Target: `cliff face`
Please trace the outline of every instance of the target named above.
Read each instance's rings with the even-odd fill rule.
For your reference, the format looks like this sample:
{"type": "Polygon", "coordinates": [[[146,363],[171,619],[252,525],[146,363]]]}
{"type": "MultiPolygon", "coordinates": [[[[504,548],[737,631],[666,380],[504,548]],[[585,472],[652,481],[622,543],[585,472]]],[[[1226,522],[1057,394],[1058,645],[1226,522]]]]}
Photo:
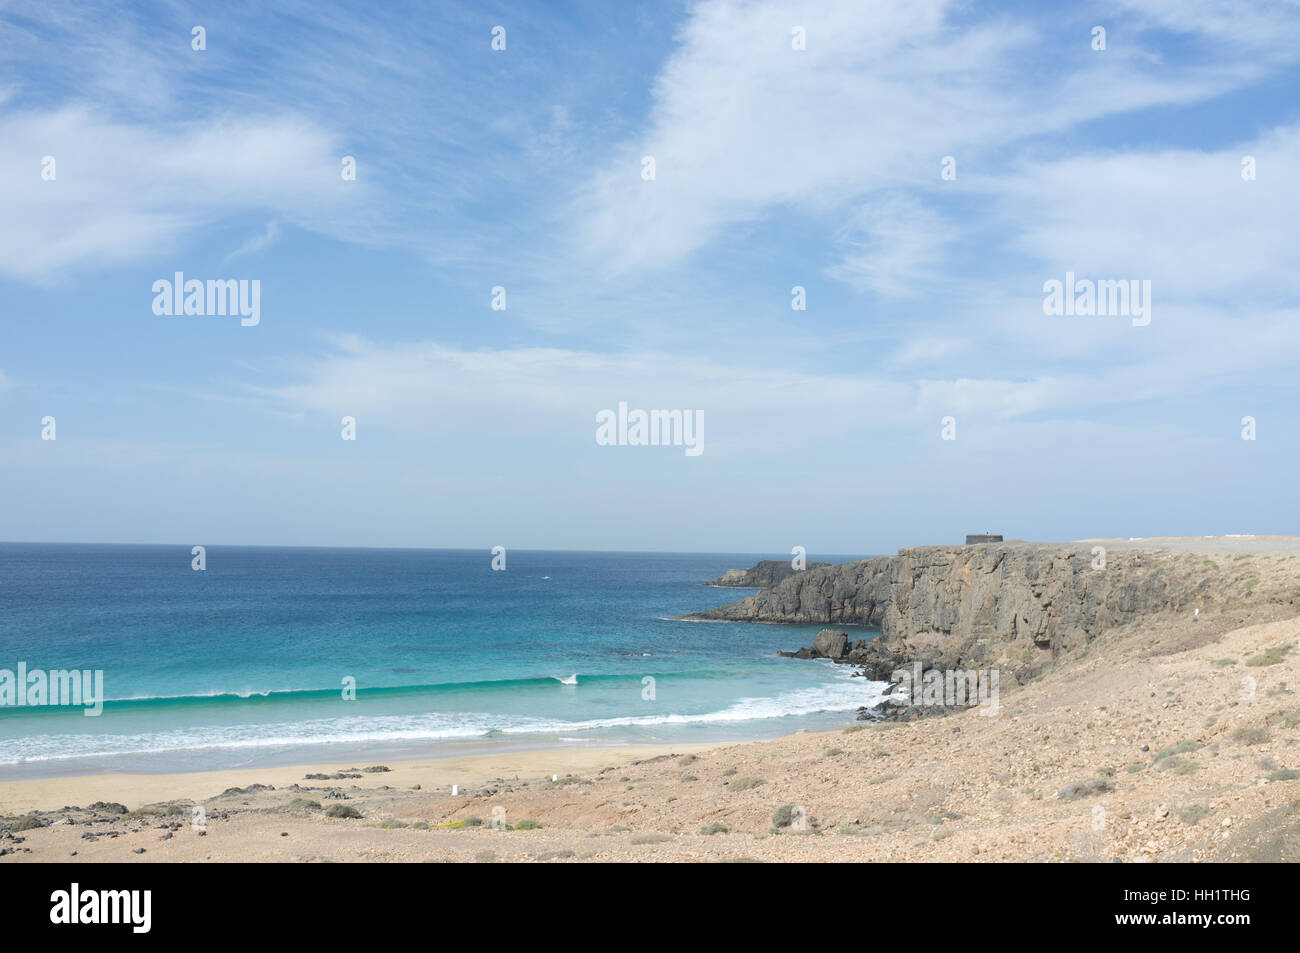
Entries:
{"type": "Polygon", "coordinates": [[[1297,574],[1271,571],[1261,585],[1259,571],[1248,561],[1208,559],[1191,553],[1154,550],[1112,549],[1105,554],[1104,568],[1096,568],[1091,546],[1011,543],[960,547],[917,547],[892,556],[808,570],[734,604],[699,613],[691,618],[740,621],[856,624],[879,627],[883,635],[869,644],[855,643],[848,661],[865,665],[871,674],[906,659],[955,668],[991,662],[1014,648],[1017,654],[1076,650],[1105,630],[1163,611],[1202,611],[1247,602],[1292,602],[1300,597],[1297,574]]]}
{"type": "MultiPolygon", "coordinates": [[[[744,588],[770,588],[787,578],[797,575],[789,560],[763,560],[748,570],[738,569],[728,569],[721,577],[705,584],[710,586],[744,588]]],[[[817,568],[828,567],[830,563],[814,562],[806,565],[804,572],[817,568]]]]}

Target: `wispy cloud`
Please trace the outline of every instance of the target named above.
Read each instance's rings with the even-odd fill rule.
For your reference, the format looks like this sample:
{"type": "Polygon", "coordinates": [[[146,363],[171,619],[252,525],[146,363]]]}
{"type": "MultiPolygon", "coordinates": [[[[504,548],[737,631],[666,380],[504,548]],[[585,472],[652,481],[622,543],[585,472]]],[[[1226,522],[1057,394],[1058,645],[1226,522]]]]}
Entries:
{"type": "MultiPolygon", "coordinates": [[[[1185,517],[1237,491],[1231,481],[1273,453],[1293,472],[1296,452],[1272,420],[1251,455],[1219,454],[1212,469],[1189,462],[1192,447],[1236,439],[1235,422],[1247,413],[1284,415],[1298,353],[1300,125],[1289,92],[1300,64],[1300,5],[1229,0],[1103,0],[1061,10],[960,0],[790,5],[775,0],[701,0],[683,7],[524,3],[485,12],[479,5],[395,3],[357,9],[326,2],[250,3],[198,15],[171,2],[0,4],[0,281],[18,313],[38,318],[6,326],[1,470],[13,491],[70,499],[110,468],[93,507],[106,511],[136,493],[130,520],[193,520],[189,475],[229,464],[226,483],[261,487],[265,500],[213,503],[212,517],[259,534],[314,464],[385,515],[355,515],[357,537],[384,543],[386,528],[428,511],[428,532],[411,532],[421,544],[458,519],[468,539],[515,501],[519,524],[545,527],[534,539],[603,545],[612,539],[586,527],[591,506],[620,516],[605,524],[636,527],[622,543],[730,545],[727,527],[783,512],[782,533],[811,519],[806,494],[782,495],[811,478],[863,501],[860,527],[872,531],[888,497],[900,535],[880,542],[915,543],[915,521],[964,520],[963,503],[949,499],[953,467],[979,463],[981,492],[1005,492],[1008,511],[1061,512],[1057,480],[1090,494],[1095,512],[1146,518],[1150,509],[1128,495],[1133,474],[1186,480],[1185,517]],[[232,322],[149,320],[149,280],[195,261],[241,260],[267,280],[268,316],[256,330],[232,322]],[[682,456],[596,454],[594,413],[625,399],[634,405],[705,410],[708,450],[692,471],[676,470],[682,456]],[[1043,315],[1042,282],[1072,271],[1082,278],[1151,279],[1153,319],[1143,328],[1126,321],[1043,315]],[[150,420],[158,439],[116,443],[94,431],[105,393],[132,407],[132,420],[150,420]],[[687,502],[621,521],[629,492],[687,502]],[[34,449],[29,423],[56,411],[59,445],[34,449]],[[356,445],[337,439],[342,415],[356,415],[364,435],[356,445]],[[188,33],[196,18],[208,29],[208,50],[191,51],[188,33]],[[959,417],[958,442],[939,442],[939,418],[959,417]],[[489,28],[504,21],[509,51],[494,53],[489,28]],[[506,311],[489,310],[489,288],[508,286],[506,311]],[[426,506],[430,481],[448,493],[441,511],[426,506]],[[789,288],[809,289],[807,311],[792,311],[789,288]],[[1106,51],[1088,45],[1095,24],[1109,28],[1106,51]],[[356,182],[340,177],[341,157],[356,156],[356,182]],[[1240,177],[1243,155],[1254,156],[1257,179],[1240,177]],[[957,178],[940,178],[944,156],[955,158],[957,178]],[[41,177],[44,156],[55,157],[57,177],[41,177]]],[[[328,523],[336,501],[332,479],[299,514],[308,533],[328,523]]],[[[1266,473],[1252,484],[1251,504],[1289,493],[1289,483],[1266,473]]],[[[847,533],[840,510],[825,516],[828,532],[847,533]]]]}
{"type": "MultiPolygon", "coordinates": [[[[1206,24],[1162,6],[1102,54],[1090,52],[1087,41],[1091,20],[1076,14],[1077,55],[1042,51],[1044,25],[997,15],[973,16],[965,5],[943,0],[920,0],[904,5],[875,5],[868,17],[857,2],[831,2],[795,14],[779,3],[702,3],[691,10],[674,54],[655,80],[653,106],[640,135],[624,143],[597,171],[575,207],[584,251],[613,272],[671,266],[739,226],[784,209],[817,214],[876,201],[917,202],[899,189],[934,192],[943,155],[958,157],[959,181],[978,165],[1086,122],[1156,106],[1203,101],[1258,78],[1271,67],[1260,56],[1293,62],[1297,54],[1278,42],[1276,30],[1300,25],[1300,9],[1280,6],[1235,26],[1221,4],[1205,3],[1206,24]],[[1178,30],[1204,38],[1215,65],[1153,62],[1140,36],[1143,26],[1178,30]],[[642,181],[639,161],[648,154],[656,159],[656,181],[642,181]],[[791,50],[791,30],[797,24],[806,30],[807,50],[791,50]]],[[[891,296],[902,289],[884,276],[916,251],[890,263],[878,252],[840,263],[835,273],[862,278],[864,286],[891,296]]],[[[885,223],[900,234],[881,236],[910,241],[903,224],[885,223]]]]}
{"type": "Polygon", "coordinates": [[[307,121],[291,117],[228,117],[220,121],[180,124],[165,129],[107,121],[82,108],[66,107],[51,113],[12,112],[0,118],[0,202],[8,212],[0,240],[0,273],[30,280],[45,281],[73,266],[127,263],[193,241],[198,230],[239,212],[272,212],[279,218],[319,232],[352,234],[364,208],[365,187],[340,179],[341,147],[335,136],[307,121]],[[42,179],[44,156],[53,158],[53,179],[42,179]]]}
{"type": "Polygon", "coordinates": [[[939,277],[935,268],[943,258],[946,245],[957,239],[956,227],[933,209],[912,198],[901,196],[884,196],[877,200],[869,201],[853,212],[850,223],[840,230],[841,260],[827,269],[827,273],[860,289],[885,297],[917,297],[926,292],[939,277]]]}
{"type": "Polygon", "coordinates": [[[245,255],[260,253],[268,248],[278,240],[280,235],[280,227],[277,221],[271,220],[267,225],[263,234],[252,236],[227,256],[225,260],[229,261],[245,255]]]}

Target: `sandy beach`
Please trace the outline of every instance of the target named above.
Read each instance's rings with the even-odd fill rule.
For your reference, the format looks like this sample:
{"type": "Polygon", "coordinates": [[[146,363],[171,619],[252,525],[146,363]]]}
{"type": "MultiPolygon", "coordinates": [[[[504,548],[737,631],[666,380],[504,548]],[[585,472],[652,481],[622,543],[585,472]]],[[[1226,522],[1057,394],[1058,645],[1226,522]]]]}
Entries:
{"type": "Polygon", "coordinates": [[[36,808],[37,826],[0,838],[2,861],[598,861],[1298,861],[1300,851],[1300,621],[1272,606],[1179,620],[1161,619],[1111,632],[1031,684],[1005,691],[996,718],[969,712],[911,722],[859,723],[846,713],[844,729],[744,744],[537,751],[386,764],[391,770],[325,780],[307,778],[365,764],[169,775],[102,776],[16,782],[0,788],[0,812],[9,818],[36,808]],[[354,809],[357,817],[326,817],[335,804],[354,809]],[[193,806],[204,809],[205,831],[193,829],[193,806]],[[490,829],[495,816],[509,829],[490,829]]]}
{"type": "Polygon", "coordinates": [[[408,790],[419,784],[421,791],[449,791],[453,784],[465,789],[507,779],[546,779],[557,773],[592,772],[609,765],[621,765],[674,752],[688,752],[707,749],[711,745],[629,745],[600,747],[535,749],[412,760],[389,760],[381,763],[390,770],[376,774],[364,771],[372,763],[340,762],[199,772],[146,774],[116,773],[0,782],[0,815],[20,814],[32,811],[54,811],[65,805],[110,801],[134,808],[147,804],[182,799],[198,801],[214,797],[231,788],[260,784],[285,787],[304,780],[307,774],[361,773],[356,786],[369,792],[385,788],[408,790]]]}

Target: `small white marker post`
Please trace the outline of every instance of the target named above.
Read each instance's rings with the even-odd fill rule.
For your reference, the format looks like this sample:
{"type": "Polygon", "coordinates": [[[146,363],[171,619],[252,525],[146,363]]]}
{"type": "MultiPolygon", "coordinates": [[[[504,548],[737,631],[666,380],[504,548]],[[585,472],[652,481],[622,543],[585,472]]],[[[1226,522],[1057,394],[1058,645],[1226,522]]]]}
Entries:
{"type": "Polygon", "coordinates": [[[552,782],[558,782],[558,774],[553,774],[552,778],[552,782]]]}
{"type": "Polygon", "coordinates": [[[451,788],[451,792],[452,796],[458,796],[458,785],[453,784],[451,788]]]}

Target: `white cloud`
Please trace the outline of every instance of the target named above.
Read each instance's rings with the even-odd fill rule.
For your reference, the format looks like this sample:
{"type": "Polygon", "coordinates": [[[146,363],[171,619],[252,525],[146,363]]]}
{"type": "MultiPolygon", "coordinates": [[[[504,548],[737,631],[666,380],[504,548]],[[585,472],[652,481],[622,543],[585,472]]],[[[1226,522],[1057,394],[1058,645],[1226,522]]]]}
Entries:
{"type": "Polygon", "coordinates": [[[1300,179],[1300,126],[1275,131],[1253,142],[1211,152],[1188,150],[1077,156],[1055,162],[1024,164],[1000,182],[1004,217],[1021,225],[1018,248],[1044,262],[1053,275],[1069,268],[1081,277],[1151,278],[1154,295],[1165,301],[1197,301],[1208,295],[1232,295],[1238,302],[1265,300],[1281,291],[1291,300],[1300,283],[1300,247],[1294,242],[1295,222],[1300,215],[1300,196],[1293,184],[1300,179]],[[1258,179],[1242,180],[1242,156],[1256,157],[1258,179]]]}
{"type": "Polygon", "coordinates": [[[844,252],[840,262],[828,269],[828,274],[863,290],[867,290],[883,297],[906,298],[921,296],[938,277],[936,266],[942,259],[945,246],[956,239],[956,228],[933,209],[907,196],[891,195],[864,204],[853,213],[851,223],[842,229],[840,239],[844,252]]]}
{"type": "Polygon", "coordinates": [[[263,234],[252,236],[227,256],[225,260],[229,261],[243,255],[260,253],[278,241],[280,234],[280,227],[277,221],[271,220],[267,225],[263,234]]]}
{"type": "Polygon", "coordinates": [[[366,190],[363,184],[340,179],[341,148],[332,135],[307,120],[291,116],[227,118],[209,122],[194,121],[162,127],[105,120],[83,108],[67,107],[51,113],[15,112],[0,118],[0,204],[6,208],[5,228],[0,233],[0,273],[36,281],[48,280],[74,266],[119,264],[182,245],[204,227],[235,212],[265,212],[308,229],[356,236],[366,190]],[[55,159],[55,180],[46,181],[40,176],[45,155],[55,159]]]}
{"type": "MultiPolygon", "coordinates": [[[[1272,58],[1297,56],[1269,33],[1286,23],[1294,34],[1297,11],[1276,9],[1237,28],[1220,4],[1202,4],[1213,15],[1205,25],[1168,8],[1152,19],[1135,18],[1135,28],[1101,54],[1089,54],[1087,25],[1080,25],[1080,56],[1053,59],[1053,70],[1026,81],[1026,66],[1044,55],[1043,24],[1025,20],[971,18],[965,4],[936,0],[898,4],[826,3],[793,14],[785,3],[715,0],[694,6],[679,34],[678,47],[656,79],[644,134],[623,144],[596,172],[575,207],[582,250],[613,273],[676,263],[739,225],[759,220],[779,207],[823,213],[903,188],[938,187],[940,159],[956,155],[961,183],[968,162],[1100,117],[1158,105],[1201,101],[1261,76],[1272,58]],[[1146,24],[1232,40],[1209,45],[1213,66],[1156,64],[1141,43],[1140,28],[1146,24]],[[807,29],[807,51],[792,51],[789,36],[796,21],[807,29]],[[640,160],[646,154],[656,158],[656,181],[641,181],[640,160]]],[[[866,275],[865,285],[889,294],[900,289],[885,276],[892,267],[912,263],[870,256],[838,265],[844,275],[866,275]]]]}
{"type": "Polygon", "coordinates": [[[586,250],[605,259],[613,270],[673,263],[716,237],[725,226],[758,219],[770,208],[790,204],[823,209],[887,186],[938,175],[938,158],[989,134],[1016,115],[1013,89],[994,96],[982,71],[1031,38],[1028,31],[1004,24],[954,34],[943,23],[946,1],[920,0],[912,4],[878,4],[867,17],[858,3],[832,3],[792,15],[784,4],[718,2],[696,5],[680,33],[679,47],[655,80],[653,112],[645,136],[624,146],[596,176],[577,207],[586,250]],[[796,22],[807,30],[807,51],[791,50],[791,31],[796,22]],[[656,181],[641,181],[641,156],[656,158],[656,181]]]}
{"type": "MultiPolygon", "coordinates": [[[[915,381],[892,377],[883,369],[872,374],[848,375],[804,371],[790,367],[746,366],[686,354],[601,352],[548,348],[466,350],[431,341],[383,344],[355,337],[336,338],[329,353],[299,361],[290,371],[294,384],[253,386],[249,392],[274,412],[333,418],[347,413],[366,420],[368,427],[408,434],[462,434],[487,440],[521,435],[555,445],[581,447],[594,429],[594,413],[626,399],[631,407],[705,410],[712,442],[757,455],[788,453],[793,446],[837,445],[867,431],[925,428],[947,413],[988,421],[1013,421],[1031,416],[1076,418],[1102,407],[1199,393],[1207,377],[1259,365],[1255,346],[1250,341],[1172,361],[1140,360],[1019,377],[1005,375],[940,377],[932,375],[915,381]]],[[[1295,315],[1271,315],[1260,331],[1270,350],[1295,315]]],[[[962,341],[915,341],[914,363],[921,363],[923,349],[957,353],[962,341]]]]}
{"type": "Polygon", "coordinates": [[[926,336],[911,340],[903,345],[893,359],[894,366],[902,367],[936,364],[941,363],[968,349],[970,345],[968,341],[955,338],[926,336]]]}

